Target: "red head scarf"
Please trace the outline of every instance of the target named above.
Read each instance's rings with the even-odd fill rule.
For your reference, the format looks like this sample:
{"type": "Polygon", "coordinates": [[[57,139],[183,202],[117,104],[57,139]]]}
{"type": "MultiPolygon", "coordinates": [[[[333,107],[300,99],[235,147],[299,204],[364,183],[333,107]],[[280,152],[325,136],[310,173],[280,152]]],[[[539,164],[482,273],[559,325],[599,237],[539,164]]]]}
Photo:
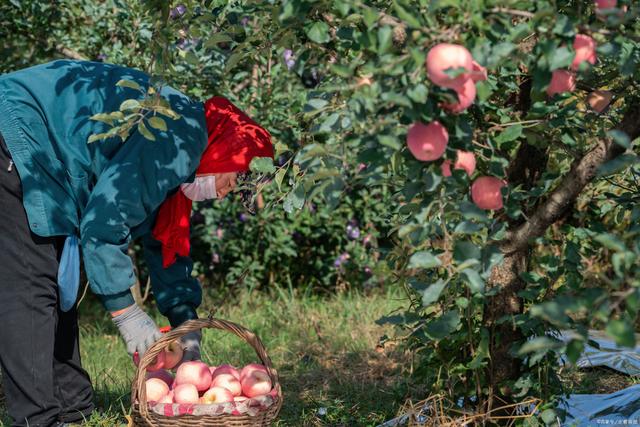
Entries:
{"type": "MultiPolygon", "coordinates": [[[[203,174],[247,171],[253,157],[273,157],[273,148],[270,134],[229,101],[221,97],[213,97],[206,101],[204,106],[208,133],[208,143],[196,172],[197,175],[203,174]]],[[[165,269],[176,261],[177,256],[188,256],[190,252],[190,221],[192,202],[180,190],[164,201],[160,208],[153,231],[153,237],[162,243],[163,265],[165,269]]]]}

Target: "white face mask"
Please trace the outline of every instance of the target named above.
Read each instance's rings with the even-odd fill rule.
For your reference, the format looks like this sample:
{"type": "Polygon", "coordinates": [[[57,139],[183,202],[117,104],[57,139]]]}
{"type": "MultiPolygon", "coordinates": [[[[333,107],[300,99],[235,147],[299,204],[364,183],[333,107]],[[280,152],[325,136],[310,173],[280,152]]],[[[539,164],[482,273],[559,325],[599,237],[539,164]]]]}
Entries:
{"type": "Polygon", "coordinates": [[[194,182],[181,184],[180,188],[186,197],[193,201],[200,201],[213,199],[217,199],[216,182],[215,175],[205,175],[207,176],[196,177],[194,182]]]}

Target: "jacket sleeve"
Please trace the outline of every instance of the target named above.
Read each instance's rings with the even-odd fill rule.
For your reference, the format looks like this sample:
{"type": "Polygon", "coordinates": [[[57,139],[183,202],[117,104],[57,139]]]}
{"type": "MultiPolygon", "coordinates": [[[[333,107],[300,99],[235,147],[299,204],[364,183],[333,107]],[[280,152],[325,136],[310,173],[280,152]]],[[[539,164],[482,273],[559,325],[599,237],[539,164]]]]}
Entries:
{"type": "MultiPolygon", "coordinates": [[[[202,141],[187,138],[189,129],[179,127],[157,134],[157,141],[150,141],[135,132],[122,146],[100,174],[83,213],[80,225],[80,236],[85,267],[93,292],[99,296],[107,310],[114,311],[132,304],[132,300],[129,289],[135,281],[132,261],[127,252],[131,236],[131,228],[143,222],[165,199],[168,193],[190,177],[195,170],[202,152],[202,141]]],[[[207,136],[195,135],[205,140],[207,136]]]]}
{"type": "Polygon", "coordinates": [[[174,264],[164,269],[162,263],[161,243],[154,239],[151,235],[147,234],[143,238],[144,256],[149,271],[154,298],[161,313],[168,318],[173,327],[177,327],[185,321],[197,318],[196,309],[200,304],[202,299],[202,293],[200,284],[196,278],[192,277],[193,261],[188,257],[178,257],[174,264]]]}

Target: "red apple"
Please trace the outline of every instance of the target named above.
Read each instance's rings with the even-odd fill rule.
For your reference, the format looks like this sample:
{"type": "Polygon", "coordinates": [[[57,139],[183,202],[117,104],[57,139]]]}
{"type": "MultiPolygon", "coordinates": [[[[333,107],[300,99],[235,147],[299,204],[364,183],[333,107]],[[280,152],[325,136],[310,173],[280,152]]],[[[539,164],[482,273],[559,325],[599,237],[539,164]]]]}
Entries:
{"type": "Polygon", "coordinates": [[[165,382],[160,379],[156,378],[152,378],[145,381],[145,385],[146,395],[147,401],[152,402],[158,402],[169,393],[169,386],[165,382]]]}
{"type": "Polygon", "coordinates": [[[214,376],[210,387],[223,387],[227,389],[235,396],[241,395],[242,393],[241,383],[237,378],[230,374],[219,374],[214,376]]]}
{"type": "Polygon", "coordinates": [[[582,62],[586,61],[591,64],[595,64],[597,59],[596,50],[596,44],[594,40],[590,37],[582,34],[578,34],[574,40],[573,47],[576,53],[573,61],[571,67],[573,70],[577,70],[582,62]]]}
{"type": "Polygon", "coordinates": [[[475,170],[476,166],[476,160],[474,152],[469,152],[461,150],[457,150],[457,157],[456,161],[454,165],[454,169],[461,169],[465,170],[468,176],[471,176],[475,170]]]}
{"type": "Polygon", "coordinates": [[[497,210],[503,208],[503,201],[501,192],[501,188],[507,184],[502,180],[494,177],[489,177],[485,176],[476,179],[471,187],[472,200],[479,208],[487,210],[497,210]]]}
{"type": "Polygon", "coordinates": [[[156,378],[160,379],[163,381],[171,388],[172,384],[173,384],[174,380],[173,376],[168,372],[164,370],[156,370],[158,371],[148,372],[146,373],[146,377],[147,379],[156,378]]]}
{"type": "Polygon", "coordinates": [[[169,393],[161,399],[158,403],[170,404],[174,403],[173,397],[174,395],[174,391],[169,391],[169,393]]]}
{"type": "Polygon", "coordinates": [[[182,360],[184,351],[179,340],[176,340],[168,345],[165,351],[166,355],[165,356],[165,362],[164,369],[173,369],[182,360]]]}
{"type": "Polygon", "coordinates": [[[595,0],[595,2],[597,9],[609,9],[617,7],[617,0],[595,0]]]}
{"type": "Polygon", "coordinates": [[[476,95],[476,88],[475,83],[472,79],[468,79],[460,85],[455,88],[457,95],[458,99],[458,103],[450,104],[443,104],[442,107],[447,110],[453,113],[459,113],[465,110],[472,105],[475,99],[476,95]]]}
{"type": "MultiPolygon", "coordinates": [[[[166,356],[164,350],[158,354],[156,358],[151,365],[147,366],[146,371],[151,372],[156,371],[165,368],[165,358],[166,356]]],[[[135,366],[139,366],[140,361],[139,352],[134,352],[133,359],[135,366]]]]}
{"type": "Polygon", "coordinates": [[[206,391],[200,400],[200,403],[207,404],[214,404],[219,403],[230,402],[234,401],[234,397],[232,393],[227,389],[223,387],[213,387],[206,391]]]}
{"type": "Polygon", "coordinates": [[[473,58],[467,49],[463,46],[445,43],[440,43],[429,50],[426,61],[427,70],[427,74],[430,80],[436,85],[447,88],[453,88],[460,85],[469,78],[469,74],[473,68],[473,58]],[[454,69],[464,68],[467,72],[454,78],[447,75],[444,71],[454,69]]]}
{"type": "Polygon", "coordinates": [[[173,399],[175,403],[184,404],[194,404],[199,403],[199,394],[197,389],[195,385],[191,384],[182,384],[177,386],[174,390],[174,395],[173,399]]]}
{"type": "Polygon", "coordinates": [[[597,90],[590,93],[587,98],[587,101],[591,109],[598,113],[602,113],[610,104],[613,97],[613,93],[609,91],[605,90],[597,90]]]}
{"type": "Polygon", "coordinates": [[[267,369],[264,365],[256,363],[251,363],[245,366],[244,366],[240,372],[240,380],[242,380],[247,375],[252,372],[258,370],[268,373],[267,369]]]}
{"type": "Polygon", "coordinates": [[[416,159],[423,161],[432,161],[441,157],[445,152],[449,138],[447,130],[439,121],[434,121],[427,125],[419,122],[414,123],[409,129],[407,136],[407,146],[416,159]]]}
{"type": "Polygon", "coordinates": [[[242,391],[244,395],[250,398],[260,395],[269,393],[272,388],[272,384],[271,379],[267,373],[260,371],[254,371],[245,377],[241,383],[242,385],[242,391]]]}
{"type": "Polygon", "coordinates": [[[547,90],[547,94],[552,97],[554,94],[566,92],[572,92],[575,88],[576,83],[575,76],[572,72],[564,70],[555,70],[552,74],[552,79],[547,90]]]}
{"type": "Polygon", "coordinates": [[[175,380],[175,385],[191,384],[195,386],[198,391],[205,391],[210,387],[212,376],[208,366],[204,362],[198,361],[189,361],[181,364],[177,370],[175,380]]]}
{"type": "Polygon", "coordinates": [[[233,366],[228,364],[223,364],[219,366],[214,370],[213,375],[216,376],[222,374],[229,374],[233,375],[236,379],[240,380],[240,374],[236,367],[233,366]]]}
{"type": "Polygon", "coordinates": [[[487,80],[488,76],[487,69],[479,64],[474,60],[473,62],[472,60],[472,68],[471,79],[475,82],[487,80]]]}
{"type": "Polygon", "coordinates": [[[444,160],[442,164],[441,165],[441,171],[443,176],[445,177],[449,177],[452,175],[451,170],[451,161],[449,160],[444,160]]]}

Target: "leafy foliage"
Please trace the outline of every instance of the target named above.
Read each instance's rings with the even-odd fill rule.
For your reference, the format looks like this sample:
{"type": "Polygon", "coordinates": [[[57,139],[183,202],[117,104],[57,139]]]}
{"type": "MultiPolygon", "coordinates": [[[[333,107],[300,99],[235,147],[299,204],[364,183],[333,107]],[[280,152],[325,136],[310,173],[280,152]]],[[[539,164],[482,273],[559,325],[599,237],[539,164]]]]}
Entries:
{"type": "MultiPolygon", "coordinates": [[[[0,6],[0,35],[6,42],[4,72],[72,50],[84,56],[139,67],[152,73],[158,84],[168,83],[198,98],[220,93],[242,106],[272,132],[276,144],[277,170],[261,163],[254,166],[272,177],[262,192],[268,204],[255,219],[243,219],[235,201],[200,207],[195,269],[211,283],[260,285],[307,282],[326,289],[342,281],[359,283],[368,280],[363,268],[371,268],[378,280],[404,287],[409,301],[405,312],[380,320],[397,324],[422,359],[416,373],[438,390],[480,405],[495,393],[513,397],[552,394],[554,351],[565,351],[572,361],[578,357],[590,327],[605,328],[620,344],[631,345],[640,307],[638,203],[638,141],[615,127],[639,101],[640,10],[633,0],[620,0],[616,9],[596,11],[592,1],[395,0],[345,1],[341,0],[143,1],[108,0],[102,3],[61,1],[55,10],[38,1],[9,2],[0,6]],[[566,208],[561,218],[529,241],[517,289],[518,309],[492,320],[488,313],[499,312],[503,290],[493,274],[506,262],[501,244],[545,204],[585,156],[608,137],[626,151],[601,165],[596,176],[566,208]],[[489,70],[488,80],[477,83],[477,102],[461,114],[449,114],[440,105],[456,101],[454,92],[434,86],[426,76],[425,61],[429,48],[442,41],[466,45],[475,60],[489,70]],[[451,177],[443,177],[439,162],[419,162],[404,148],[408,125],[436,120],[448,128],[449,144],[443,159],[454,161],[457,150],[474,152],[478,163],[473,176],[455,168],[451,177]],[[550,96],[546,92],[554,71],[569,68],[576,53],[572,45],[577,34],[589,34],[597,44],[598,63],[579,65],[576,91],[550,96]],[[483,174],[507,180],[504,209],[492,213],[474,206],[468,192],[472,179],[483,174]],[[495,384],[490,364],[506,354],[518,359],[524,367],[501,384],[495,384]],[[589,107],[588,94],[597,89],[613,92],[613,102],[601,115],[589,107]],[[577,329],[582,336],[565,345],[548,336],[549,329],[577,329]],[[375,236],[373,248],[346,235],[356,227],[375,236]],[[506,325],[514,326],[514,338],[496,332],[506,325]]],[[[148,126],[162,128],[162,121],[138,121],[140,133],[148,126]]],[[[100,116],[104,120],[120,121],[119,117],[100,116]]]]}

